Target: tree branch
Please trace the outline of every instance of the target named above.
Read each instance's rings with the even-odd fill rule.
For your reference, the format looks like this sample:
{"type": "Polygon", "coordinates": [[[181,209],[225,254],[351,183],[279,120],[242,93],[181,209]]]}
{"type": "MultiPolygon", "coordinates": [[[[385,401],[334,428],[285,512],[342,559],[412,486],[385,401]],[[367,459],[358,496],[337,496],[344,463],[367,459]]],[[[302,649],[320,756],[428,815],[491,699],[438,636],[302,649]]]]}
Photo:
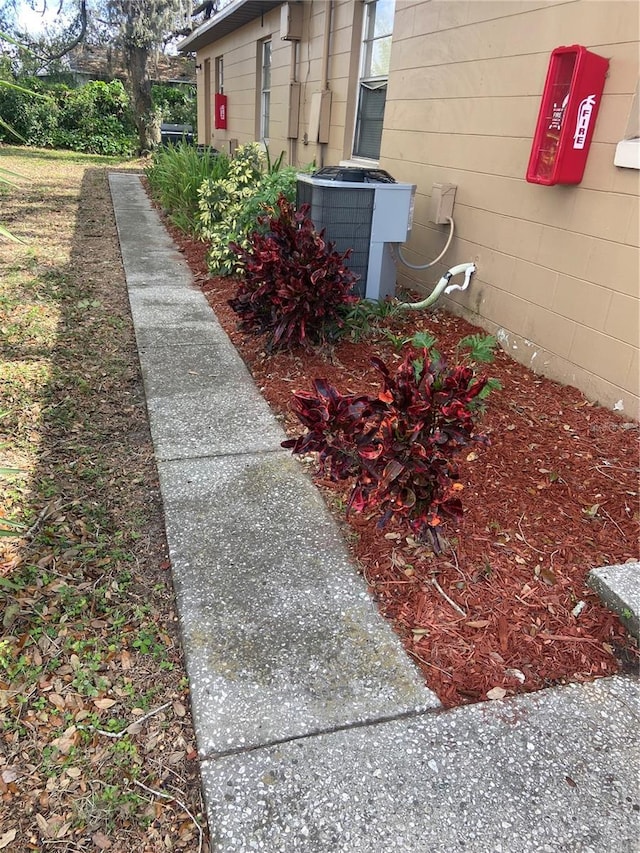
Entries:
{"type": "Polygon", "coordinates": [[[72,41],[59,50],[54,54],[48,54],[44,57],[40,56],[37,58],[50,62],[60,59],[66,55],[84,40],[87,29],[87,15],[86,0],[80,0],[79,21],[80,19],[80,32],[72,41]]]}

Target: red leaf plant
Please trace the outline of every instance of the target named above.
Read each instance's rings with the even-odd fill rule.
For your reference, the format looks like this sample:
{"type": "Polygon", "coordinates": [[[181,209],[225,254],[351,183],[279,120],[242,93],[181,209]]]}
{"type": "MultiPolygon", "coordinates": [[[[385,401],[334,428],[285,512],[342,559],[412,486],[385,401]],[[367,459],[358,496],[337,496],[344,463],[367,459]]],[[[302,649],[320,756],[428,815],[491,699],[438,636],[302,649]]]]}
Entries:
{"type": "Polygon", "coordinates": [[[442,550],[439,537],[443,517],[461,518],[463,510],[459,494],[464,489],[452,457],[472,441],[488,442],[486,437],[474,433],[476,413],[473,403],[486,385],[486,377],[477,378],[469,366],[449,367],[441,358],[431,360],[427,349],[419,351],[409,347],[394,375],[379,358],[370,361],[382,377],[382,388],[377,396],[342,394],[324,380],[314,380],[315,394],[302,391],[294,392],[292,407],[307,431],[299,437],[281,443],[295,454],[317,452],[332,481],[355,478],[346,511],[361,512],[374,507],[380,514],[379,527],[384,527],[392,516],[407,521],[418,540],[430,543],[435,552],[442,550]]]}
{"type": "Polygon", "coordinates": [[[308,215],[309,205],[303,205],[299,211],[281,194],[272,215],[261,217],[259,223],[268,225],[267,234],[253,233],[248,250],[236,244],[230,244],[238,256],[243,274],[235,298],[229,300],[230,307],[240,316],[240,328],[247,332],[266,333],[269,337],[268,349],[291,349],[302,345],[322,343],[332,336],[337,336],[344,325],[345,308],[358,299],[351,292],[357,277],[343,264],[350,253],[340,254],[334,250],[334,244],[325,242],[323,232],[317,233],[308,215]]]}

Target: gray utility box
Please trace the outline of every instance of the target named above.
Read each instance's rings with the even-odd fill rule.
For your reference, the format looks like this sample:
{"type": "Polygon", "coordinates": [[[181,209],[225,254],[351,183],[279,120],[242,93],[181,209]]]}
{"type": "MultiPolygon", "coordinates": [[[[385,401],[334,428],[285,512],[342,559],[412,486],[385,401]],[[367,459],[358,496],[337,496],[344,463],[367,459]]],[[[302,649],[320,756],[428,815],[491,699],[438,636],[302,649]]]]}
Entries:
{"type": "Polygon", "coordinates": [[[310,216],[318,232],[324,229],[326,239],[334,243],[337,251],[342,253],[351,248],[352,253],[347,262],[349,269],[361,277],[356,286],[359,296],[373,300],[382,300],[395,294],[396,274],[395,266],[389,243],[405,243],[411,230],[414,198],[416,186],[397,182],[383,170],[335,166],[322,169],[312,175],[302,174],[297,175],[297,207],[307,202],[310,206],[310,216]]]}

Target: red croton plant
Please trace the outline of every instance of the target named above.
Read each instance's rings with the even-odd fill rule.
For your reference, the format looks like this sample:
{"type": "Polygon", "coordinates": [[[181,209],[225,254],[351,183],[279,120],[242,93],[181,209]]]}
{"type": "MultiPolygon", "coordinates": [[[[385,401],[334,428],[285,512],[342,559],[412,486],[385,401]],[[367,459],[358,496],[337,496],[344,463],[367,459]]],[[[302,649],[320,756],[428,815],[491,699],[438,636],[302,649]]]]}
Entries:
{"type": "Polygon", "coordinates": [[[304,205],[298,210],[281,194],[271,215],[261,217],[260,222],[269,226],[266,235],[256,232],[252,235],[249,248],[245,249],[237,244],[231,244],[239,259],[243,274],[235,297],[228,302],[240,318],[240,328],[245,331],[267,334],[267,350],[322,343],[337,333],[344,325],[345,308],[358,300],[352,291],[357,277],[344,265],[349,253],[340,254],[334,250],[334,245],[324,240],[323,232],[317,233],[308,215],[309,205],[304,205]]]}
{"type": "Polygon", "coordinates": [[[371,359],[382,378],[382,388],[377,396],[343,394],[323,380],[314,380],[315,394],[303,391],[295,392],[292,407],[307,430],[300,437],[282,442],[297,455],[316,451],[334,481],[353,477],[354,481],[347,508],[359,512],[374,508],[380,512],[379,526],[383,528],[393,515],[406,520],[419,540],[429,542],[435,551],[440,552],[439,534],[443,516],[458,518],[462,515],[461,488],[453,456],[472,441],[487,441],[485,437],[474,434],[474,420],[478,399],[487,382],[485,377],[477,378],[469,366],[448,366],[441,358],[431,359],[428,351],[409,348],[394,375],[379,358],[371,359]]]}

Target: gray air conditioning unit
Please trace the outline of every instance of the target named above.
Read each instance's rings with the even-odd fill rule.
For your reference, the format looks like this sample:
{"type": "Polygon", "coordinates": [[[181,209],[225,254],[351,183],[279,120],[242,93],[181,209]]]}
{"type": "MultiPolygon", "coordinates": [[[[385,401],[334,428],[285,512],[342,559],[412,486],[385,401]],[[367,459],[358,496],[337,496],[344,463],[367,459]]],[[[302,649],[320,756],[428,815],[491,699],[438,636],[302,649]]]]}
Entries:
{"type": "Polygon", "coordinates": [[[371,300],[382,300],[395,294],[396,270],[389,243],[405,243],[411,230],[414,198],[416,186],[397,182],[385,171],[378,169],[332,166],[320,170],[311,175],[301,173],[297,177],[297,206],[307,203],[311,206],[309,214],[318,232],[324,229],[326,239],[334,243],[337,251],[342,253],[349,249],[353,251],[346,263],[349,269],[360,277],[356,287],[360,296],[371,300]]]}

